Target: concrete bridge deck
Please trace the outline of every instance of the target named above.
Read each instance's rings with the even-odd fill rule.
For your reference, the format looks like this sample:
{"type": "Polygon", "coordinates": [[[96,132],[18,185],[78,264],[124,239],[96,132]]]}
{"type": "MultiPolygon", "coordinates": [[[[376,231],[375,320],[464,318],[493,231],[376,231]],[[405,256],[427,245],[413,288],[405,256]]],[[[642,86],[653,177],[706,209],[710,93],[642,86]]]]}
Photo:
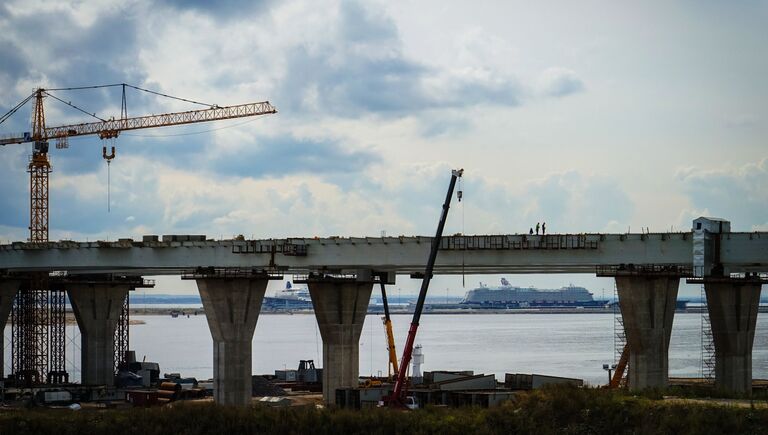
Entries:
{"type": "MultiPolygon", "coordinates": [[[[59,241],[43,245],[20,242],[0,246],[0,271],[13,272],[61,270],[71,273],[119,272],[135,275],[175,275],[197,267],[236,268],[270,270],[294,273],[325,271],[336,273],[353,273],[360,270],[372,270],[400,274],[421,273],[433,238],[425,236],[298,238],[250,240],[208,240],[203,236],[146,236],[142,242],[126,239],[112,242],[100,241],[91,242],[59,241]]],[[[597,267],[620,264],[643,264],[693,266],[693,236],[691,232],[671,233],[585,234],[451,236],[443,238],[435,269],[435,274],[548,273],[594,273],[597,267]]],[[[768,272],[768,232],[728,233],[722,235],[719,256],[726,273],[768,272]]]]}
{"type": "MultiPolygon", "coordinates": [[[[37,244],[19,242],[0,246],[0,324],[4,324],[16,293],[28,291],[33,272],[52,272],[69,295],[83,335],[83,383],[110,385],[113,379],[114,329],[118,321],[117,313],[131,288],[143,283],[140,275],[177,275],[196,280],[214,343],[214,399],[223,404],[244,405],[250,402],[251,341],[268,280],[281,273],[305,274],[323,344],[323,386],[326,403],[334,404],[336,389],[358,386],[359,340],[376,273],[391,284],[396,274],[422,273],[433,239],[429,237],[295,238],[259,240],[208,240],[202,235],[143,236],[142,241],[129,240],[86,242],[65,241],[37,244]]],[[[628,346],[629,388],[666,387],[668,380],[668,350],[679,283],[685,276],[705,286],[716,358],[716,386],[740,393],[751,391],[752,349],[761,288],[768,280],[756,273],[768,273],[768,232],[730,233],[730,223],[722,219],[698,218],[692,232],[637,234],[465,235],[444,236],[434,273],[438,274],[533,273],[594,273],[615,278],[628,346]]]]}

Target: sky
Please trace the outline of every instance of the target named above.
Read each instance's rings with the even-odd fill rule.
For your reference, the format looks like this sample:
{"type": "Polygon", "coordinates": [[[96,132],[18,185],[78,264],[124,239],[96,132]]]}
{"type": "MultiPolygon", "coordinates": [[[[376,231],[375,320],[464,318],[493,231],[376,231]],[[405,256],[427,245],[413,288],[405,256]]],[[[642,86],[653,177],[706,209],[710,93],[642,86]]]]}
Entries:
{"type": "MultiPolygon", "coordinates": [[[[768,230],[768,55],[768,1],[523,2],[367,1],[84,1],[6,0],[0,6],[0,113],[10,109],[36,89],[126,83],[172,95],[221,106],[268,100],[278,108],[278,115],[123,133],[113,144],[91,137],[71,138],[69,150],[51,150],[50,239],[107,240],[151,234],[205,234],[212,238],[257,237],[420,235],[433,235],[451,168],[464,167],[463,202],[452,210],[445,232],[470,234],[521,233],[545,220],[549,232],[686,231],[699,215],[729,218],[735,231],[768,230]],[[102,145],[117,147],[117,156],[108,169],[100,153],[102,145]]],[[[0,243],[28,238],[28,145],[0,147],[0,243]]],[[[57,92],[53,94],[105,119],[120,114],[120,88],[57,92]]],[[[129,90],[127,97],[129,116],[197,109],[189,104],[129,90]]],[[[613,283],[586,275],[527,275],[514,277],[513,284],[558,287],[569,282],[612,293],[613,283]]],[[[90,121],[89,117],[49,98],[45,101],[47,126],[90,121]]],[[[0,136],[29,130],[31,108],[29,104],[0,126],[0,136]]],[[[166,278],[161,281],[162,293],[194,293],[194,285],[166,278]]],[[[435,287],[462,295],[461,278],[438,278],[435,287]]],[[[498,281],[498,277],[466,277],[466,286],[498,281]]],[[[405,293],[419,286],[404,277],[397,282],[405,293]]],[[[698,288],[683,286],[683,293],[698,295],[698,288]]]]}

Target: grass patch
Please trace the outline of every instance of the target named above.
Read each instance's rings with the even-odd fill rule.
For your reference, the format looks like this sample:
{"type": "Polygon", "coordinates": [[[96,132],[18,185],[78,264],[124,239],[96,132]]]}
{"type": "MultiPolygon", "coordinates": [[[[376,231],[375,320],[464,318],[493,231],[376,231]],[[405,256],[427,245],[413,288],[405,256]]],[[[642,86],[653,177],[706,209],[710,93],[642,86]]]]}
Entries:
{"type": "Polygon", "coordinates": [[[354,411],[336,409],[290,408],[276,409],[257,406],[242,409],[222,407],[213,404],[178,403],[171,407],[146,409],[69,411],[65,410],[17,410],[0,412],[0,434],[24,433],[65,435],[70,434],[139,434],[144,435],[191,434],[226,434],[230,435],[260,433],[303,434],[397,434],[406,433],[429,434],[494,434],[523,433],[540,435],[553,434],[640,434],[673,433],[680,434],[765,433],[768,429],[768,409],[701,404],[671,403],[656,399],[653,393],[635,395],[620,391],[575,388],[564,386],[555,386],[521,395],[497,408],[487,409],[466,408],[450,409],[433,407],[413,412],[373,409],[354,411]]]}

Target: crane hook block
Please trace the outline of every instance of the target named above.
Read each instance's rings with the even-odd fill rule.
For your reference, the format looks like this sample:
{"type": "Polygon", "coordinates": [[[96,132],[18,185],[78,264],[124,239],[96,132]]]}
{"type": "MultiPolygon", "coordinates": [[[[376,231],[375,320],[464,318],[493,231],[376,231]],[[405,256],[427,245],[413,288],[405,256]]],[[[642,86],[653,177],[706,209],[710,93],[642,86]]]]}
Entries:
{"type": "Polygon", "coordinates": [[[110,161],[115,158],[116,154],[115,146],[111,147],[111,154],[108,155],[107,152],[107,146],[103,147],[103,158],[109,162],[110,161]]]}
{"type": "Polygon", "coordinates": [[[463,192],[462,190],[458,190],[457,193],[457,198],[460,203],[461,201],[463,196],[463,192]]]}

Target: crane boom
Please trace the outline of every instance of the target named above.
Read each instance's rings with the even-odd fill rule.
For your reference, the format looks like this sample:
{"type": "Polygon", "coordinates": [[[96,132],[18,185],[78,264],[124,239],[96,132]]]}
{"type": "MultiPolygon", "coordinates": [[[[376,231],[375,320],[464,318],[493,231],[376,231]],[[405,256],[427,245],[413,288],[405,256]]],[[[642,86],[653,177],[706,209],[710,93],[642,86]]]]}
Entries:
{"type": "MultiPolygon", "coordinates": [[[[194,123],[248,117],[276,113],[277,109],[267,101],[224,107],[214,106],[207,109],[126,118],[122,119],[112,119],[105,121],[67,125],[55,127],[44,128],[42,138],[50,139],[97,134],[102,139],[117,137],[119,132],[123,131],[194,123]]],[[[0,139],[0,145],[18,144],[36,141],[33,134],[27,134],[17,137],[0,139]]]]}
{"type": "Polygon", "coordinates": [[[397,376],[399,371],[396,351],[394,337],[388,303],[384,282],[383,279],[380,283],[382,298],[385,316],[383,319],[383,323],[385,328],[387,340],[387,346],[389,357],[388,373],[391,375],[397,376]]]}
{"type": "Polygon", "coordinates": [[[431,280],[436,259],[440,246],[443,232],[456,182],[463,174],[464,169],[452,170],[451,178],[434,239],[433,239],[419,294],[410,327],[403,350],[403,355],[400,361],[400,368],[394,385],[392,394],[384,400],[392,407],[403,407],[405,403],[406,375],[407,368],[410,363],[414,346],[415,339],[429,286],[431,280]]]}

